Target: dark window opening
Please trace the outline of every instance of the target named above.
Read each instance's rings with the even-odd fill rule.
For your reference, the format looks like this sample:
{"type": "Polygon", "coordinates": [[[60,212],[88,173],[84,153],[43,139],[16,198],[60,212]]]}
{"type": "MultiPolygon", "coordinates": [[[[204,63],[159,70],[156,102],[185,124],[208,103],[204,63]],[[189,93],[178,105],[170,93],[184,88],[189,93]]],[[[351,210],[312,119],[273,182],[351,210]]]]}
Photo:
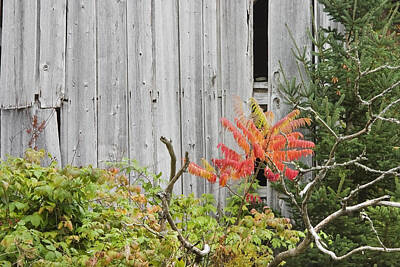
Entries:
{"type": "Polygon", "coordinates": [[[267,81],[268,73],[268,63],[267,58],[268,48],[267,44],[268,36],[268,0],[256,0],[253,9],[253,61],[254,81],[258,82],[267,81]]]}

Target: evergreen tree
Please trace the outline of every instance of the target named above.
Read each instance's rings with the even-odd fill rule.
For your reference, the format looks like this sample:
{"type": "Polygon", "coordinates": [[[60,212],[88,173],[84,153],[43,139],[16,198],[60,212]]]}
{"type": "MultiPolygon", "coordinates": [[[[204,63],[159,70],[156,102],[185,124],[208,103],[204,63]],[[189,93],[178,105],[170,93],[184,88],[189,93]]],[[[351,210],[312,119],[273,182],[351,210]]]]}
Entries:
{"type": "MultiPolygon", "coordinates": [[[[304,66],[306,78],[298,84],[285,77],[281,85],[281,90],[291,104],[312,108],[328,125],[337,135],[347,135],[363,128],[371,114],[379,114],[388,104],[400,97],[400,17],[398,1],[376,0],[319,0],[325,7],[324,11],[345,27],[343,32],[333,29],[318,29],[313,39],[315,48],[314,60],[309,59],[298,47],[296,54],[297,59],[304,66]],[[362,102],[389,88],[389,92],[376,100],[371,112],[362,102]]],[[[342,255],[354,247],[364,244],[380,244],[371,226],[371,221],[383,244],[388,247],[399,246],[400,214],[397,210],[385,207],[376,207],[365,210],[364,216],[348,216],[340,218],[324,230],[335,253],[342,255]]],[[[342,163],[361,155],[365,158],[361,164],[377,170],[387,170],[400,164],[400,131],[398,125],[388,121],[380,121],[372,126],[369,134],[341,144],[335,155],[336,162],[342,163]]],[[[309,205],[309,216],[314,224],[341,207],[341,198],[348,194],[350,190],[377,177],[380,173],[371,173],[360,165],[348,165],[329,171],[323,182],[313,196],[309,205]]],[[[348,259],[339,263],[340,266],[389,266],[397,266],[400,261],[400,253],[387,254],[368,252],[364,254],[355,254],[348,259]]],[[[335,141],[331,133],[318,124],[314,114],[310,113],[315,122],[313,136],[316,145],[315,154],[315,164],[321,164],[329,157],[328,153],[335,141]]],[[[385,192],[391,192],[394,200],[399,201],[400,185],[393,179],[385,179],[368,190],[360,191],[353,203],[370,199],[385,192]]],[[[287,266],[338,266],[330,258],[314,248],[307,250],[304,254],[289,261],[287,266]]],[[[384,116],[400,120],[400,103],[396,104],[384,116]]],[[[295,214],[299,228],[303,229],[302,220],[295,214]]]]}

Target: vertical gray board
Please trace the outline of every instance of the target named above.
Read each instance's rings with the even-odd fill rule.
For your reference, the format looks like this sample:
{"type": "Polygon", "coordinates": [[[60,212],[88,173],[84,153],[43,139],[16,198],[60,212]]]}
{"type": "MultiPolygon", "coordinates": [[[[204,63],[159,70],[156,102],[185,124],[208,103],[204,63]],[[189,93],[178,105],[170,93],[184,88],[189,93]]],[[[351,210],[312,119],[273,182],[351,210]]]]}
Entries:
{"type": "Polygon", "coordinates": [[[66,77],[66,85],[65,100],[61,112],[61,152],[63,165],[72,164],[77,166],[91,164],[97,166],[97,120],[96,116],[97,108],[96,91],[97,87],[96,58],[96,15],[95,0],[83,0],[81,1],[68,1],[67,32],[66,77]]]}
{"type": "Polygon", "coordinates": [[[36,84],[37,74],[37,1],[4,1],[3,10],[2,45],[1,66],[0,93],[0,108],[20,108],[30,106],[34,103],[34,96],[37,92],[36,84]]]}
{"type": "MultiPolygon", "coordinates": [[[[56,160],[60,161],[60,150],[57,125],[57,117],[54,109],[40,109],[35,105],[28,108],[19,109],[1,110],[0,114],[2,123],[1,128],[2,132],[0,133],[1,152],[3,159],[8,155],[20,157],[23,156],[26,149],[36,147],[38,150],[43,149],[51,154],[56,160]],[[39,129],[33,127],[33,120],[36,115],[38,127],[44,121],[44,127],[38,134],[38,139],[32,138],[33,134],[39,129]]],[[[49,159],[44,162],[49,164],[49,159]]]]}
{"type": "MultiPolygon", "coordinates": [[[[218,143],[222,142],[222,132],[219,121],[222,115],[222,111],[221,75],[220,46],[220,5],[220,1],[210,0],[204,0],[203,5],[203,83],[204,131],[204,149],[205,157],[210,163],[212,158],[218,158],[219,154],[217,148],[218,143]]],[[[206,182],[206,193],[213,194],[218,203],[224,203],[225,199],[225,190],[219,186],[218,182],[214,184],[206,182]]]]}
{"type": "Polygon", "coordinates": [[[65,87],[65,54],[66,32],[66,0],[59,0],[55,1],[51,0],[42,0],[40,3],[40,35],[39,48],[40,52],[39,65],[39,74],[40,106],[43,108],[56,107],[60,107],[62,99],[64,95],[65,87]]]}
{"type": "Polygon", "coordinates": [[[158,141],[159,136],[154,136],[153,125],[153,120],[152,97],[155,86],[154,67],[155,69],[153,50],[154,46],[154,42],[152,26],[152,21],[154,18],[154,10],[152,7],[152,1],[146,0],[136,0],[132,1],[127,1],[127,37],[128,67],[127,71],[128,81],[129,102],[128,106],[129,112],[129,136],[130,148],[129,157],[133,159],[137,159],[142,166],[150,167],[150,171],[156,171],[154,164],[155,148],[154,143],[158,141]]]}
{"type": "MultiPolygon", "coordinates": [[[[220,3],[220,46],[221,68],[221,94],[222,112],[221,116],[233,121],[235,116],[233,108],[233,96],[239,96],[243,100],[247,100],[252,94],[253,81],[252,54],[253,45],[252,34],[252,14],[253,0],[239,1],[222,0],[220,3]]],[[[223,133],[222,141],[232,148],[240,150],[233,140],[231,133],[223,133]]]]}
{"type": "MultiPolygon", "coordinates": [[[[178,1],[172,1],[154,0],[153,27],[155,39],[153,39],[154,44],[155,68],[155,86],[151,93],[152,100],[153,128],[155,138],[154,142],[155,146],[155,156],[154,154],[155,169],[157,172],[162,171],[164,179],[169,176],[170,162],[170,158],[167,150],[164,145],[159,141],[159,137],[162,136],[172,139],[174,148],[177,155],[177,169],[181,164],[181,159],[179,156],[181,152],[180,129],[180,97],[179,93],[180,89],[179,56],[178,23],[178,1]]],[[[182,184],[177,184],[174,189],[174,193],[179,194],[183,193],[182,184]]]]}
{"type": "MultiPolygon", "coordinates": [[[[279,61],[280,61],[286,76],[291,79],[295,76],[299,82],[299,74],[295,58],[292,52],[294,45],[289,36],[288,28],[292,34],[299,48],[307,47],[309,54],[311,47],[311,41],[306,32],[311,30],[311,8],[312,0],[300,0],[296,1],[290,0],[269,0],[268,28],[268,68],[269,74],[268,79],[270,86],[271,96],[269,105],[274,113],[276,120],[280,119],[287,114],[289,110],[278,91],[278,85],[280,77],[279,68],[279,61]]],[[[288,216],[288,211],[283,201],[279,199],[279,195],[273,191],[270,184],[268,184],[268,205],[276,209],[280,209],[284,216],[288,216]]]]}
{"type": "Polygon", "coordinates": [[[5,110],[1,110],[1,145],[1,154],[4,160],[7,155],[15,156],[19,157],[23,156],[24,150],[28,148],[28,144],[30,139],[30,136],[26,130],[31,129],[32,121],[32,109],[30,106],[29,108],[5,110]]]}
{"type": "Polygon", "coordinates": [[[235,117],[232,106],[232,97],[236,95],[241,97],[243,100],[247,100],[252,94],[253,77],[252,58],[253,43],[252,36],[252,7],[253,0],[237,1],[222,0],[221,3],[221,47],[222,89],[226,95],[225,106],[226,117],[231,120],[235,117]]]}
{"type": "Polygon", "coordinates": [[[97,112],[98,131],[97,133],[98,143],[98,165],[104,167],[106,161],[119,161],[124,157],[128,157],[129,153],[128,142],[128,118],[127,95],[127,47],[126,10],[127,4],[126,0],[109,0],[105,1],[97,1],[96,7],[97,29],[97,112]]]}
{"type": "MultiPolygon", "coordinates": [[[[203,40],[202,13],[202,1],[182,0],[178,2],[179,4],[179,40],[180,78],[181,124],[182,152],[179,157],[183,159],[185,151],[189,152],[189,156],[191,161],[199,163],[201,158],[204,157],[203,140],[203,131],[204,127],[203,114],[203,40]]],[[[182,178],[183,180],[183,193],[187,195],[193,192],[197,197],[204,193],[205,180],[185,173],[182,178]]]]}

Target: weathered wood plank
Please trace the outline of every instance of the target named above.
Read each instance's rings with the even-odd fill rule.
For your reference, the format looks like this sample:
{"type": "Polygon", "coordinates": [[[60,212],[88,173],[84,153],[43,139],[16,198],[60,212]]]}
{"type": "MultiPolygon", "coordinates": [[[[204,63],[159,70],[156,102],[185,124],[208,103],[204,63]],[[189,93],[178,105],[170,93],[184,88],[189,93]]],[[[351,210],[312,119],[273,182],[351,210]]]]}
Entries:
{"type": "MultiPolygon", "coordinates": [[[[19,109],[1,110],[1,122],[3,123],[1,127],[1,154],[3,159],[8,155],[22,157],[26,149],[29,148],[43,149],[51,154],[55,159],[60,160],[60,151],[57,121],[57,116],[54,109],[40,109],[35,105],[28,108],[19,109]],[[37,123],[33,123],[35,119],[37,123]]],[[[43,163],[49,163],[48,159],[43,163]]]]}
{"type": "Polygon", "coordinates": [[[62,99],[64,95],[65,87],[65,54],[66,32],[66,0],[50,1],[52,0],[44,0],[40,2],[40,40],[39,79],[40,103],[42,108],[55,107],[60,107],[62,99]]]}
{"type": "Polygon", "coordinates": [[[154,114],[152,110],[152,91],[155,87],[154,76],[153,38],[152,23],[152,15],[154,10],[152,8],[152,1],[144,0],[136,0],[134,1],[127,1],[127,20],[128,62],[129,120],[129,135],[130,145],[129,157],[138,160],[144,166],[150,167],[150,171],[156,171],[155,166],[155,142],[159,142],[158,137],[154,135],[152,123],[154,114]]]}
{"type": "Polygon", "coordinates": [[[238,1],[222,0],[221,5],[221,48],[222,88],[225,92],[226,96],[225,103],[225,112],[228,119],[233,119],[234,115],[232,107],[232,97],[236,95],[241,97],[243,100],[247,100],[252,94],[253,75],[252,60],[253,41],[252,38],[252,0],[238,1]]]}
{"type": "Polygon", "coordinates": [[[81,1],[68,1],[67,31],[66,78],[66,100],[62,106],[61,115],[61,152],[63,165],[69,164],[80,165],[93,164],[95,167],[97,163],[97,135],[96,74],[96,29],[95,6],[95,0],[83,0],[81,1]]]}
{"type": "MultiPolygon", "coordinates": [[[[60,148],[59,127],[58,129],[59,123],[57,120],[57,114],[55,109],[35,109],[34,111],[39,121],[45,121],[45,126],[44,130],[39,137],[36,144],[38,149],[43,149],[47,152],[51,154],[53,158],[59,162],[59,165],[61,165],[61,153],[60,148]]],[[[47,158],[45,164],[51,163],[47,158]]]]}
{"type": "Polygon", "coordinates": [[[315,12],[314,10],[315,16],[315,23],[318,29],[318,27],[337,29],[341,32],[344,30],[343,25],[337,22],[332,21],[332,19],[328,14],[324,12],[324,6],[321,4],[316,0],[314,0],[315,12]]]}
{"type": "MultiPolygon", "coordinates": [[[[188,151],[190,156],[190,161],[199,162],[202,157],[204,157],[203,138],[204,134],[203,105],[203,51],[202,14],[202,1],[183,0],[185,1],[179,1],[179,38],[180,78],[181,112],[182,152],[188,151]]],[[[183,193],[186,195],[193,193],[197,196],[201,196],[205,191],[205,180],[188,174],[184,174],[183,178],[183,193]]],[[[181,154],[181,159],[185,156],[181,154]]]]}
{"type": "Polygon", "coordinates": [[[5,1],[3,7],[2,49],[1,62],[0,97],[0,108],[21,108],[33,105],[35,95],[37,92],[36,78],[37,74],[37,1],[5,1]]]}
{"type": "MultiPolygon", "coordinates": [[[[181,154],[180,117],[180,107],[179,82],[180,78],[179,71],[179,51],[178,28],[178,1],[172,1],[154,0],[153,24],[153,28],[155,39],[153,40],[154,44],[155,68],[155,86],[151,93],[153,107],[152,108],[154,118],[153,123],[154,136],[157,137],[155,141],[155,156],[154,160],[156,164],[155,171],[163,171],[165,178],[169,173],[169,155],[164,145],[158,140],[160,135],[172,139],[177,156],[181,154]]],[[[174,188],[174,193],[182,194],[182,184],[174,188]]],[[[181,165],[181,160],[179,157],[177,166],[181,165]]]]}
{"type": "MultiPolygon", "coordinates": [[[[219,18],[220,24],[220,46],[221,68],[221,90],[219,94],[222,103],[221,116],[233,120],[235,115],[233,108],[233,97],[237,96],[246,101],[252,94],[253,75],[252,62],[252,51],[253,47],[252,38],[252,0],[237,1],[224,0],[220,2],[219,18]]],[[[233,140],[231,134],[223,131],[222,141],[229,146],[235,149],[239,149],[233,140]]],[[[225,197],[221,195],[220,200],[224,201],[225,197]]],[[[225,202],[220,203],[225,204],[225,202]]]]}
{"type": "Polygon", "coordinates": [[[1,138],[1,153],[3,160],[8,155],[17,156],[19,157],[24,155],[24,150],[28,148],[28,144],[30,139],[30,135],[28,134],[27,130],[31,128],[32,122],[32,108],[22,108],[24,109],[1,110],[1,138]]]}
{"type": "MultiPolygon", "coordinates": [[[[221,77],[219,41],[220,28],[219,19],[219,5],[218,1],[210,0],[205,0],[203,3],[203,88],[204,92],[203,94],[204,134],[204,151],[205,157],[209,162],[213,158],[218,158],[219,154],[217,148],[218,143],[222,142],[222,132],[220,128],[219,120],[221,115],[221,104],[222,94],[218,94],[221,87],[221,77]]],[[[220,187],[218,183],[213,184],[206,182],[206,193],[213,194],[218,203],[225,202],[225,191],[220,187]]]]}
{"type": "Polygon", "coordinates": [[[99,166],[105,166],[103,162],[110,161],[119,161],[124,157],[129,156],[128,137],[128,118],[127,95],[127,47],[126,10],[127,4],[126,0],[108,0],[106,1],[98,1],[96,6],[97,26],[97,66],[98,72],[97,91],[98,107],[97,105],[98,133],[98,160],[99,166]]]}
{"type": "MultiPolygon", "coordinates": [[[[269,106],[275,114],[277,120],[288,113],[288,107],[285,106],[282,98],[278,91],[278,85],[280,77],[280,72],[279,62],[281,62],[286,76],[290,78],[296,77],[299,82],[299,75],[295,58],[292,52],[295,48],[294,44],[291,40],[288,30],[289,29],[298,47],[302,49],[306,47],[310,56],[311,42],[306,31],[311,29],[311,7],[312,1],[308,0],[293,1],[291,0],[269,0],[268,26],[268,34],[269,38],[268,43],[268,72],[269,70],[268,80],[270,92],[270,101],[269,106]]],[[[288,211],[283,201],[279,199],[279,195],[273,191],[270,184],[268,184],[268,205],[274,208],[281,210],[283,215],[287,216],[288,211]]]]}

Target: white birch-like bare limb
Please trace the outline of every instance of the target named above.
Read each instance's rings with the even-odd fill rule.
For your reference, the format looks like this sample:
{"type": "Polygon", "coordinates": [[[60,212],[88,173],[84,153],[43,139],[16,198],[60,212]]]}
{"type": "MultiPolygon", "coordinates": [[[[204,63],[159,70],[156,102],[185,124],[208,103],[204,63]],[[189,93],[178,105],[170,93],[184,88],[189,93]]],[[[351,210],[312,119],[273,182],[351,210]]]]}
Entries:
{"type": "Polygon", "coordinates": [[[400,124],[400,120],[399,120],[395,118],[385,118],[380,116],[376,116],[376,118],[383,121],[387,121],[393,123],[400,124]]]}
{"type": "Polygon", "coordinates": [[[338,167],[342,167],[351,165],[355,165],[361,160],[366,160],[365,156],[364,158],[364,152],[363,154],[352,160],[350,160],[346,162],[340,163],[336,163],[336,162],[333,164],[328,166],[322,165],[324,166],[317,166],[310,168],[307,169],[299,168],[298,169],[300,173],[305,173],[323,170],[324,169],[333,169],[338,167]]]}
{"type": "Polygon", "coordinates": [[[395,70],[400,69],[400,66],[383,65],[381,66],[380,66],[374,69],[370,70],[366,70],[361,73],[361,76],[365,76],[385,69],[391,70],[395,70]]]}
{"type": "MultiPolygon", "coordinates": [[[[339,217],[346,214],[352,213],[371,206],[385,206],[396,207],[400,208],[400,203],[396,202],[384,201],[384,199],[388,199],[391,197],[386,195],[375,199],[369,200],[363,202],[353,206],[345,207],[335,212],[328,216],[318,224],[315,228],[310,225],[309,224],[308,229],[312,236],[318,249],[322,252],[330,256],[332,259],[337,261],[342,260],[358,252],[369,250],[373,251],[392,252],[400,252],[400,248],[388,248],[384,246],[381,241],[381,247],[365,246],[358,247],[354,249],[342,256],[338,256],[332,251],[325,247],[321,239],[317,233],[334,220],[339,217]]],[[[377,234],[376,229],[375,232],[377,234]]]]}
{"type": "MultiPolygon", "coordinates": [[[[400,171],[400,166],[393,168],[381,173],[381,175],[369,182],[362,185],[357,186],[357,188],[353,189],[349,194],[349,195],[342,199],[343,204],[344,203],[348,201],[350,199],[357,193],[361,190],[362,190],[369,187],[385,178],[385,176],[395,174],[399,174],[395,171],[400,171]]],[[[369,168],[367,168],[370,170],[373,170],[369,168]]]]}
{"type": "Polygon", "coordinates": [[[377,239],[381,246],[382,247],[386,249],[384,250],[388,249],[386,247],[381,240],[377,231],[374,226],[373,222],[366,212],[360,212],[360,215],[362,219],[368,220],[369,223],[377,239]]]}
{"type": "Polygon", "coordinates": [[[398,81],[392,85],[381,92],[380,94],[376,95],[369,100],[368,103],[371,104],[377,99],[384,96],[386,94],[390,92],[395,88],[400,85],[400,81],[398,81]]]}

